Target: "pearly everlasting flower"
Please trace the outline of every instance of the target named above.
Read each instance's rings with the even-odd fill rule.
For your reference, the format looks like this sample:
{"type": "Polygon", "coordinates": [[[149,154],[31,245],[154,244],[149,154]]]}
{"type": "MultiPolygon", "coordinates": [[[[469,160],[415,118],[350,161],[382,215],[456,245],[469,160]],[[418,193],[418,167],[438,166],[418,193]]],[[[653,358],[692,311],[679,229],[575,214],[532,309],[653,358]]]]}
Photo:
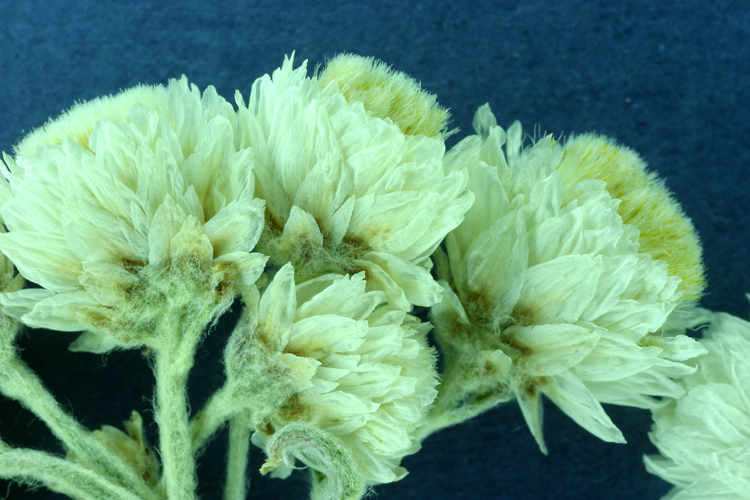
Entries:
{"type": "Polygon", "coordinates": [[[115,96],[79,105],[20,142],[15,158],[5,156],[7,186],[3,189],[1,213],[9,232],[0,236],[0,249],[13,261],[23,276],[42,287],[5,295],[0,299],[5,311],[29,325],[65,331],[90,330],[73,346],[78,349],[98,351],[143,344],[164,313],[155,303],[169,303],[174,307],[198,307],[195,297],[226,305],[236,291],[252,285],[264,268],[265,257],[250,253],[263,229],[263,201],[254,199],[253,152],[235,148],[236,116],[231,106],[210,87],[202,94],[184,78],[167,86],[139,87],[115,96]]]}
{"type": "Polygon", "coordinates": [[[570,140],[563,148],[548,136],[522,149],[522,131],[517,122],[505,133],[497,124],[487,105],[476,113],[474,125],[478,135],[467,138],[449,152],[445,160],[448,171],[469,168],[469,186],[476,196],[475,205],[467,212],[465,221],[446,237],[447,258],[438,252],[439,270],[447,279],[445,300],[432,308],[437,337],[446,352],[446,373],[439,403],[454,412],[471,405],[480,410],[515,397],[535,438],[544,452],[540,395],[544,394],[580,425],[605,441],[624,442],[623,436],[603,410],[600,402],[650,408],[658,403],[649,396],[679,396],[683,391],[671,378],[689,373],[691,369],[678,362],[701,353],[701,348],[688,337],[659,335],[659,329],[682,299],[681,283],[693,277],[692,296],[700,292],[694,284],[702,280],[699,248],[688,221],[660,184],[650,181],[636,155],[600,137],[584,136],[570,140]],[[642,202],[640,220],[633,216],[626,220],[620,212],[628,203],[628,186],[618,186],[619,199],[611,192],[612,184],[590,174],[604,170],[607,164],[634,169],[632,187],[653,192],[645,200],[667,200],[654,208],[642,202]],[[663,228],[662,240],[677,240],[676,250],[668,259],[659,243],[644,244],[641,234],[656,208],[684,221],[663,228]],[[672,264],[679,261],[692,261],[682,266],[672,264]]]}
{"type": "Polygon", "coordinates": [[[261,446],[286,425],[297,422],[309,424],[339,440],[349,450],[368,484],[384,483],[398,480],[407,472],[398,465],[403,456],[416,452],[419,447],[414,436],[436,394],[435,352],[426,346],[425,336],[429,327],[403,311],[384,304],[384,292],[367,291],[363,273],[347,276],[329,274],[295,285],[293,267],[287,263],[277,273],[255,306],[250,305],[249,322],[241,335],[234,335],[230,340],[225,357],[229,387],[233,387],[231,400],[241,407],[243,395],[263,390],[274,394],[255,398],[248,404],[256,430],[254,442],[261,446]],[[287,389],[266,389],[273,385],[287,389]]]}
{"type": "Polygon", "coordinates": [[[733,500],[750,499],[750,322],[723,313],[714,314],[701,342],[709,353],[690,363],[697,366],[697,370],[682,381],[688,393],[682,397],[653,410],[654,424],[650,437],[661,454],[643,457],[648,471],[675,485],[664,500],[733,500]]]}
{"type": "Polygon", "coordinates": [[[392,120],[405,135],[420,135],[434,137],[451,135],[446,130],[450,114],[448,110],[438,105],[436,96],[422,90],[419,83],[404,73],[392,70],[386,63],[370,57],[364,57],[353,54],[340,54],[328,61],[319,78],[322,89],[330,83],[336,82],[338,88],[348,102],[361,102],[368,113],[379,118],[392,120]]]}
{"type": "MultiPolygon", "coordinates": [[[[258,246],[278,268],[289,261],[293,264],[298,282],[328,273],[352,274],[365,270],[370,288],[385,290],[391,303],[407,311],[411,304],[428,306],[440,300],[442,290],[430,275],[430,256],[447,232],[460,223],[474,196],[466,191],[467,173],[458,170],[445,175],[442,161],[444,146],[442,138],[405,134],[391,118],[373,114],[361,100],[362,94],[344,96],[337,83],[346,79],[346,69],[325,77],[325,82],[307,77],[305,64],[294,70],[292,59],[286,59],[281,69],[254,82],[247,105],[238,92],[236,98],[239,109],[239,146],[252,148],[255,156],[256,194],[266,201],[266,229],[258,246]]],[[[414,102],[424,104],[424,93],[413,86],[406,93],[414,102]]],[[[382,79],[396,78],[390,73],[376,72],[382,79]]],[[[377,102],[388,101],[380,92],[377,102]]]]}

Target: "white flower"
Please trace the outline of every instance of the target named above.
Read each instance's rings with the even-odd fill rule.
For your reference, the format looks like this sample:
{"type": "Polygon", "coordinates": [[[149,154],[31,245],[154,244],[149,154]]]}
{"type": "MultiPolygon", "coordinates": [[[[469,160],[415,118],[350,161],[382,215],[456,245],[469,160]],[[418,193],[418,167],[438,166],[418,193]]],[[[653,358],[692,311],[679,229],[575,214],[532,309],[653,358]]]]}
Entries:
{"type": "MultiPolygon", "coordinates": [[[[469,168],[469,186],[476,196],[475,205],[467,212],[465,221],[446,238],[447,260],[438,253],[440,274],[450,279],[443,302],[432,309],[437,336],[446,353],[445,391],[449,399],[452,390],[458,395],[451,404],[458,406],[505,401],[515,397],[542,451],[546,450],[542,434],[542,392],[580,425],[604,441],[625,442],[622,435],[603,410],[601,402],[649,408],[658,403],[649,396],[679,396],[683,390],[669,378],[689,373],[691,369],[678,362],[701,353],[701,348],[688,337],[655,335],[681,299],[680,277],[671,272],[671,263],[654,258],[644,250],[637,226],[624,223],[620,212],[625,202],[612,196],[609,184],[590,175],[601,163],[634,165],[645,176],[642,165],[633,153],[620,148],[616,154],[612,142],[593,136],[578,137],[562,148],[549,136],[522,150],[522,127],[516,123],[505,133],[497,124],[487,105],[478,110],[474,123],[478,135],[467,138],[449,152],[445,160],[447,170],[469,168]]],[[[643,181],[637,189],[663,190],[660,185],[643,181]]],[[[674,259],[690,259],[693,255],[676,252],[674,259]]],[[[642,206],[642,218],[648,220],[647,207],[642,206]]],[[[687,238],[669,233],[663,237],[687,238]]],[[[672,209],[674,218],[682,214],[672,209]]]]}
{"type": "MultiPolygon", "coordinates": [[[[364,272],[352,276],[326,275],[295,285],[293,267],[288,263],[279,270],[255,307],[253,325],[246,334],[264,348],[268,365],[282,367],[293,393],[286,402],[253,412],[257,432],[253,441],[262,446],[277,430],[292,422],[307,422],[339,439],[350,449],[368,484],[385,483],[399,479],[407,472],[398,465],[402,457],[417,451],[419,447],[414,435],[436,393],[435,387],[437,383],[434,351],[426,345],[425,337],[429,327],[403,311],[384,304],[384,292],[365,290],[364,272]]],[[[245,338],[233,337],[227,350],[228,384],[255,384],[259,377],[258,369],[241,364],[243,350],[252,344],[245,338]]],[[[256,398],[253,405],[262,409],[265,402],[271,405],[272,397],[256,398]]]]}
{"type": "MultiPolygon", "coordinates": [[[[90,330],[97,332],[133,329],[139,322],[158,321],[159,312],[151,307],[157,294],[163,300],[177,300],[167,288],[176,281],[194,280],[187,295],[205,295],[224,302],[243,287],[252,286],[264,267],[265,257],[250,253],[259,237],[263,226],[263,202],[253,198],[252,152],[235,148],[236,113],[210,86],[202,95],[184,79],[170,82],[169,87],[140,87],[113,97],[78,105],[60,118],[61,125],[53,121],[23,141],[15,159],[5,156],[7,185],[3,190],[1,213],[9,232],[0,236],[0,249],[11,259],[25,278],[41,286],[1,297],[5,311],[32,326],[65,331],[90,330]]],[[[124,334],[118,338],[85,334],[79,341],[79,349],[103,351],[112,347],[141,345],[144,339],[124,334]]]]}
{"type": "Polygon", "coordinates": [[[644,457],[647,470],[676,486],[664,499],[677,500],[731,500],[750,499],[750,322],[722,313],[714,314],[701,342],[709,352],[692,363],[699,368],[682,381],[688,394],[666,406],[653,410],[654,424],[650,437],[661,454],[644,457]]]}
{"type": "Polygon", "coordinates": [[[391,304],[406,310],[413,304],[427,306],[440,300],[442,290],[429,274],[430,256],[446,234],[460,223],[473,198],[466,190],[467,173],[458,171],[445,175],[442,162],[445,147],[441,138],[421,135],[405,135],[393,121],[373,116],[359,100],[348,101],[339,90],[335,78],[322,88],[319,79],[306,77],[306,65],[293,69],[293,59],[286,59],[281,68],[253,83],[247,106],[238,92],[235,97],[239,108],[239,146],[253,148],[255,157],[256,194],[265,200],[267,227],[258,246],[277,267],[292,261],[298,282],[327,273],[354,274],[362,270],[367,273],[368,285],[386,291],[391,304]]]}

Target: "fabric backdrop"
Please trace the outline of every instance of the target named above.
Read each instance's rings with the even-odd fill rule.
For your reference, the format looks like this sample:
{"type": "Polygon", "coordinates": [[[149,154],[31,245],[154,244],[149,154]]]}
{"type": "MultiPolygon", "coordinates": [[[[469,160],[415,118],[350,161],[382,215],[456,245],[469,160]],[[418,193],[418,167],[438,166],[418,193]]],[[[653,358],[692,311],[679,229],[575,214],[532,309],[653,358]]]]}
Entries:
{"type": "MultiPolygon", "coordinates": [[[[254,79],[280,66],[284,55],[296,50],[296,61],[308,60],[310,69],[343,51],[378,57],[417,79],[454,113],[452,125],[463,130],[448,141],[450,146],[470,132],[475,108],[488,101],[503,127],[519,119],[527,130],[564,134],[596,130],[636,150],[663,177],[694,222],[703,242],[709,287],[701,304],[747,318],[750,266],[746,252],[750,235],[750,168],[750,14],[744,1],[639,1],[537,0],[456,2],[440,1],[231,1],[198,2],[0,0],[0,150],[8,152],[24,134],[76,102],[116,92],[139,83],[161,83],[184,74],[202,89],[211,84],[231,102],[235,88],[247,94],[254,79]]],[[[605,444],[587,433],[548,403],[544,427],[550,454],[541,455],[514,402],[429,438],[419,453],[403,460],[410,474],[402,481],[375,489],[382,500],[431,499],[561,500],[568,499],[659,499],[670,486],[645,472],[641,455],[655,451],[646,437],[652,421],[648,411],[606,407],[628,441],[628,445],[605,444]]],[[[65,349],[75,335],[32,330],[22,337],[23,358],[38,372],[54,394],[90,429],[105,424],[120,426],[134,408],[143,415],[152,442],[156,439],[150,406],[152,377],[145,357],[135,350],[103,356],[70,353],[65,349]]],[[[202,344],[189,384],[194,412],[222,382],[221,350],[238,308],[202,344]]],[[[12,444],[63,452],[44,426],[16,403],[0,397],[0,437],[12,444]]],[[[261,451],[252,449],[252,499],[306,498],[306,473],[297,471],[288,481],[260,478],[261,451]]],[[[221,499],[226,432],[209,447],[199,465],[200,493],[204,500],[221,499]]],[[[0,497],[38,500],[63,498],[42,488],[36,491],[2,482],[0,497]]]]}

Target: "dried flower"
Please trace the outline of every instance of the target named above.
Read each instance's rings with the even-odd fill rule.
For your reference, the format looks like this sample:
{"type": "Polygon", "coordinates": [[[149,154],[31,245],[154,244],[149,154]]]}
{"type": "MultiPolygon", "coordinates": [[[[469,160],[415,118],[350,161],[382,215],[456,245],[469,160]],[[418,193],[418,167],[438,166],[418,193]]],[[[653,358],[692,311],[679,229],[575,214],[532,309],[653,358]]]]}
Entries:
{"type": "Polygon", "coordinates": [[[350,450],[369,484],[394,482],[406,473],[398,464],[403,456],[415,452],[419,447],[414,435],[436,393],[436,381],[434,351],[426,346],[425,337],[429,327],[403,311],[384,304],[384,292],[367,291],[363,272],[353,276],[325,275],[294,286],[294,270],[289,263],[279,270],[256,306],[251,306],[247,326],[231,338],[225,356],[229,387],[234,386],[231,399],[236,406],[241,406],[243,394],[253,398],[248,404],[257,432],[253,440],[260,445],[286,425],[293,422],[305,422],[336,437],[350,450]],[[264,393],[264,397],[257,397],[259,384],[266,393],[272,385],[280,388],[275,392],[285,394],[283,401],[264,393]],[[278,373],[283,373],[283,380],[279,380],[278,373]]]}
{"type": "Polygon", "coordinates": [[[205,297],[217,311],[227,306],[242,287],[252,286],[264,267],[265,257],[251,253],[263,227],[263,202],[253,198],[252,152],[236,150],[234,143],[235,113],[211,86],[202,95],[184,79],[170,82],[169,87],[139,87],[112,97],[81,104],[20,142],[15,159],[5,156],[7,187],[3,189],[0,212],[10,232],[0,235],[0,249],[14,262],[21,274],[42,287],[20,291],[0,297],[5,312],[32,326],[66,331],[91,330],[74,344],[74,349],[101,352],[116,346],[136,346],[148,341],[149,332],[160,322],[166,307],[189,306],[196,296],[205,297]]]}
{"type": "Polygon", "coordinates": [[[517,122],[506,133],[498,126],[487,105],[478,110],[473,123],[478,135],[465,139],[446,155],[448,170],[468,168],[476,201],[463,223],[446,238],[447,259],[439,254],[441,274],[449,280],[444,301],[432,309],[438,338],[445,351],[447,369],[442,388],[442,404],[454,411],[467,404],[480,410],[515,397],[543,452],[541,392],[578,423],[604,441],[625,442],[622,435],[603,410],[601,402],[649,408],[657,402],[648,396],[679,396],[683,390],[669,378],[690,372],[680,361],[699,354],[702,348],[686,336],[666,337],[657,333],[671,312],[683,301],[680,283],[691,280],[690,295],[697,295],[702,274],[699,249],[690,230],[673,231],[673,227],[692,228],[688,220],[666,227],[664,239],[678,242],[669,261],[658,258],[667,252],[658,236],[642,243],[644,228],[655,231],[650,214],[670,212],[672,217],[684,217],[676,203],[652,177],[615,188],[596,176],[615,164],[619,179],[643,178],[643,165],[634,153],[620,148],[613,154],[613,142],[594,136],[581,136],[561,148],[549,135],[527,148],[522,148],[522,131],[517,122]],[[628,221],[620,212],[627,203],[628,221]],[[682,277],[673,271],[676,266],[685,271],[682,277]],[[647,188],[656,196],[640,195],[647,188]],[[643,199],[650,200],[636,207],[632,204],[643,199]],[[629,178],[621,172],[635,170],[629,178]],[[629,197],[631,187],[639,196],[629,197]],[[680,267],[672,262],[689,261],[680,267]]]}
{"type": "Polygon", "coordinates": [[[682,380],[688,394],[653,410],[654,424],[650,437],[661,454],[643,457],[648,471],[675,485],[672,491],[663,498],[673,500],[701,500],[708,499],[737,500],[750,499],[750,322],[721,312],[712,316],[701,343],[709,352],[690,364],[698,367],[696,371],[682,380]]]}
{"type": "MultiPolygon", "coordinates": [[[[293,59],[286,59],[281,68],[253,83],[247,106],[239,93],[235,97],[239,108],[239,145],[254,150],[257,195],[266,201],[267,226],[258,246],[278,268],[291,261],[298,282],[328,273],[353,274],[367,272],[369,286],[386,291],[390,303],[407,311],[412,304],[428,306],[440,300],[442,290],[430,275],[430,256],[447,232],[460,223],[474,196],[466,191],[467,173],[458,171],[445,175],[442,162],[444,144],[440,138],[404,134],[390,117],[374,116],[359,99],[363,94],[344,96],[336,84],[347,80],[339,72],[326,86],[315,78],[307,78],[305,64],[293,70],[293,59]]],[[[425,94],[413,85],[407,94],[415,101],[425,101],[425,94]]]]}

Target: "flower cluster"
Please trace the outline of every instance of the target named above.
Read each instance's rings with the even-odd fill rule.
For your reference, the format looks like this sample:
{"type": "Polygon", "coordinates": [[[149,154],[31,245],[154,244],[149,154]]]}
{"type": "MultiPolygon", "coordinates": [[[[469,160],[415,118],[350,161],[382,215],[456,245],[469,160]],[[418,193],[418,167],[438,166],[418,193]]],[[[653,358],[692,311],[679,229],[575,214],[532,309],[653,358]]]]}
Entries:
{"type": "Polygon", "coordinates": [[[687,393],[681,398],[653,410],[654,426],[650,437],[662,455],[644,457],[647,470],[676,486],[666,498],[674,500],[702,500],[707,498],[729,500],[750,499],[750,363],[750,322],[724,313],[708,314],[710,322],[700,343],[709,351],[695,363],[697,370],[681,381],[687,393]]]}
{"type": "Polygon", "coordinates": [[[568,415],[593,434],[607,441],[624,442],[623,436],[602,409],[602,402],[650,408],[657,402],[649,396],[680,396],[683,390],[671,379],[687,372],[682,361],[702,353],[696,342],[685,336],[667,337],[657,334],[671,312],[685,299],[700,294],[702,275],[699,247],[689,222],[661,185],[648,176],[636,154],[602,137],[587,135],[570,138],[563,146],[548,136],[524,148],[520,124],[516,123],[505,133],[486,105],[478,110],[473,123],[478,135],[462,140],[445,158],[447,170],[468,169],[476,200],[463,223],[446,238],[447,258],[442,256],[442,275],[445,280],[445,300],[432,308],[437,337],[447,356],[447,370],[442,383],[441,419],[472,406],[479,408],[516,398],[534,438],[545,453],[540,395],[545,394],[568,415]],[[674,222],[660,225],[663,218],[674,222]]]}
{"type": "Polygon", "coordinates": [[[705,285],[700,246],[692,224],[667,189],[634,152],[605,137],[587,134],[558,141],[547,135],[527,143],[517,122],[504,131],[486,104],[475,113],[473,134],[446,152],[449,112],[413,79],[373,59],[343,53],[314,75],[287,57],[279,69],[254,81],[246,100],[237,90],[234,107],[209,87],[202,93],[184,77],[165,86],[142,86],[76,106],[24,138],[4,160],[0,188],[0,328],[0,391],[34,411],[66,446],[66,458],[0,444],[0,476],[44,485],[75,498],[195,500],[195,457],[221,426],[230,425],[226,500],[245,499],[247,458],[251,442],[267,452],[262,472],[285,478],[300,460],[311,469],[311,498],[360,499],[372,485],[400,480],[407,473],[400,463],[432,433],[515,399],[540,449],[546,454],[541,398],[544,394],[586,430],[608,442],[625,442],[601,403],[652,409],[656,423],[652,438],[664,457],[646,457],[647,468],[677,486],[672,498],[749,498],[748,458],[750,325],[735,318],[716,315],[701,343],[685,335],[684,311],[692,311],[705,285]],[[154,417],[159,428],[158,459],[143,437],[141,416],[133,412],[125,433],[110,426],[90,433],[63,410],[19,358],[13,343],[19,325],[82,333],[69,348],[94,353],[144,347],[155,371],[154,417]],[[186,386],[197,344],[238,297],[244,310],[224,349],[226,380],[202,409],[191,415],[186,386]],[[443,373],[437,374],[437,350],[428,344],[429,316],[444,363],[443,373]]]}

